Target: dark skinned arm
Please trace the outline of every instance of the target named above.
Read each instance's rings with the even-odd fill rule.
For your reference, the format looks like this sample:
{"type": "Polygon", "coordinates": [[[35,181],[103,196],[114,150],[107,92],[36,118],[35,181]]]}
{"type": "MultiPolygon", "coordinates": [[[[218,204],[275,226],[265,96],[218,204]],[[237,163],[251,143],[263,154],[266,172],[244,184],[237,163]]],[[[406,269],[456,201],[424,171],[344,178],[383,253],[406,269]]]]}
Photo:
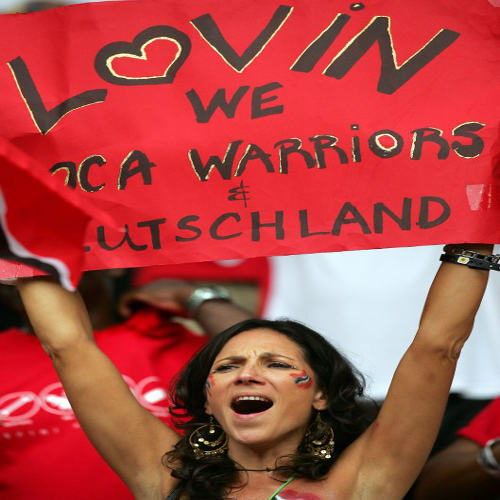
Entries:
{"type": "MultiPolygon", "coordinates": [[[[418,482],[414,495],[415,500],[440,500],[444,498],[452,498],[456,500],[468,500],[475,498],[486,500],[494,500],[500,498],[500,478],[489,475],[479,464],[477,460],[481,447],[478,443],[464,438],[459,438],[448,447],[430,459],[424,468],[418,482]]],[[[500,442],[493,447],[493,452],[497,461],[500,463],[500,442]]]]}
{"type": "MultiPolygon", "coordinates": [[[[120,299],[119,312],[125,316],[129,316],[135,304],[142,303],[170,312],[174,315],[184,317],[188,315],[186,308],[187,301],[197,287],[186,282],[167,280],[158,280],[128,292],[120,299]]],[[[199,324],[208,336],[212,337],[229,327],[241,321],[252,318],[252,314],[231,301],[223,300],[209,300],[201,304],[194,313],[193,317],[199,324]]]]}

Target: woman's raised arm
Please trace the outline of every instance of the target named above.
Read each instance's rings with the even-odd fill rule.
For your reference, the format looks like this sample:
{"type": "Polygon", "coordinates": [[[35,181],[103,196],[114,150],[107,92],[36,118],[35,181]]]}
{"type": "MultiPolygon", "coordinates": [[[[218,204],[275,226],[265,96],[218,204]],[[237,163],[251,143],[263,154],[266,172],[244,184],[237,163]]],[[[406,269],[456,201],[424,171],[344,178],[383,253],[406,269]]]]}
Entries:
{"type": "Polygon", "coordinates": [[[177,434],[139,404],[115,367],[94,342],[92,329],[85,306],[78,293],[68,292],[55,282],[45,278],[19,280],[18,288],[34,330],[52,361],[77,418],[91,442],[107,462],[122,478],[136,498],[159,498],[175,486],[175,481],[161,464],[162,455],[172,447],[178,439],[177,434]]]}
{"type": "MultiPolygon", "coordinates": [[[[350,454],[359,467],[358,479],[363,484],[369,484],[369,490],[380,498],[391,499],[402,498],[418,475],[426,460],[434,442],[441,422],[456,365],[460,352],[472,329],[475,316],[484,293],[488,278],[488,271],[472,269],[464,265],[443,262],[430,288],[416,336],[400,362],[394,376],[385,401],[375,422],[352,447],[350,454]]],[[[466,248],[484,254],[491,254],[492,245],[461,245],[466,248]]]]}

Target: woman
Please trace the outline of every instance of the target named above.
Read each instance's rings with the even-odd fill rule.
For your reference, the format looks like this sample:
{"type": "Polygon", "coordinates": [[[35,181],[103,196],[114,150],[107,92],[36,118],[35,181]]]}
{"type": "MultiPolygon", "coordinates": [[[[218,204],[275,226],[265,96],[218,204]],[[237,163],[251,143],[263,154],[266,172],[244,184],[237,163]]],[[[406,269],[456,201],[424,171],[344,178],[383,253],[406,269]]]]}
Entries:
{"type": "MultiPolygon", "coordinates": [[[[181,438],[139,405],[112,364],[93,343],[91,327],[83,305],[77,296],[46,280],[22,280],[18,286],[33,326],[54,364],[82,428],[103,457],[121,477],[138,499],[207,499],[236,498],[241,500],[280,499],[401,499],[424,464],[438,430],[458,356],[469,334],[487,282],[487,272],[446,262],[442,264],[430,289],[416,337],[398,366],[386,399],[375,421],[365,429],[367,422],[357,403],[362,388],[350,366],[316,334],[294,323],[253,321],[240,323],[219,335],[191,361],[179,380],[174,398],[176,415],[185,417],[186,435],[181,438]]],[[[467,249],[486,254],[491,254],[492,245],[468,245],[467,249]]],[[[459,250],[450,247],[448,258],[455,262],[460,260],[459,250]]],[[[485,257],[477,256],[472,261],[484,261],[485,257]]]]}

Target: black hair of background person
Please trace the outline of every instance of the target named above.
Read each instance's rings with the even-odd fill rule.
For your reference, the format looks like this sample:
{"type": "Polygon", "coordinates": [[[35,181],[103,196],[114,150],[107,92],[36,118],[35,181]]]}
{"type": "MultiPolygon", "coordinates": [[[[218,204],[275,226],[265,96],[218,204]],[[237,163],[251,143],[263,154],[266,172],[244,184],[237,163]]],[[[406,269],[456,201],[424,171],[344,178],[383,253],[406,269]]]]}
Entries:
{"type": "Polygon", "coordinates": [[[23,328],[27,326],[27,320],[23,311],[20,299],[14,286],[0,286],[0,332],[12,328],[23,328]]]}

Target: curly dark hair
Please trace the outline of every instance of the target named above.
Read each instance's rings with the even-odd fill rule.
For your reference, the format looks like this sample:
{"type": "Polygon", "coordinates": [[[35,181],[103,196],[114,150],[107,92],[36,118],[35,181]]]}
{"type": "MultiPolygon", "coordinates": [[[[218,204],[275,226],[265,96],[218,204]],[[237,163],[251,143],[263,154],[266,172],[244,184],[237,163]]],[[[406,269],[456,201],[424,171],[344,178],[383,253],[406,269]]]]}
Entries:
{"type": "Polygon", "coordinates": [[[228,491],[232,488],[245,486],[238,483],[239,477],[238,465],[226,455],[196,459],[189,443],[189,437],[196,428],[209,422],[209,417],[205,412],[205,384],[214,361],[226,343],[235,336],[246,331],[264,328],[281,333],[301,347],[305,360],[313,370],[319,387],[327,396],[328,406],[321,414],[323,423],[311,425],[315,415],[312,415],[308,432],[313,440],[321,439],[331,426],[335,435],[335,450],[329,460],[319,458],[306,450],[303,441],[295,454],[285,457],[279,457],[276,462],[276,474],[282,477],[293,475],[314,480],[322,479],[343,450],[359,436],[371,423],[374,412],[367,400],[363,398],[364,378],[324,337],[302,324],[288,320],[273,321],[260,319],[250,319],[232,326],[215,337],[196,354],[177,378],[171,391],[172,406],[170,411],[178,428],[183,429],[185,433],[173,450],[164,455],[164,464],[171,469],[174,477],[181,479],[184,493],[192,500],[222,500],[227,498],[228,491]]]}

